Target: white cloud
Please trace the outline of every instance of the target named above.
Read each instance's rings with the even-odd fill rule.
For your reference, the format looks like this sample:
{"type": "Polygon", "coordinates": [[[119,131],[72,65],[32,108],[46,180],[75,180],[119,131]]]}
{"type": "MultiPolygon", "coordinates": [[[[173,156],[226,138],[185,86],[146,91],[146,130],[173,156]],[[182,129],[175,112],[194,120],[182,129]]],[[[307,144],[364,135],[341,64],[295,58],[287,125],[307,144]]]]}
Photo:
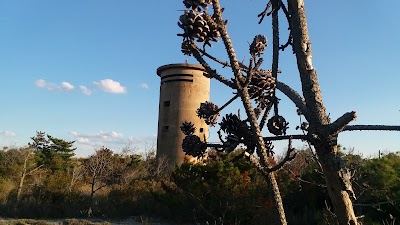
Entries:
{"type": "Polygon", "coordinates": [[[46,81],[41,79],[35,81],[35,86],[40,88],[44,88],[46,85],[46,81]]]}
{"type": "Polygon", "coordinates": [[[13,132],[11,131],[0,131],[0,135],[8,137],[13,137],[17,135],[13,132]]]}
{"type": "Polygon", "coordinates": [[[82,86],[81,84],[80,88],[81,92],[85,95],[90,96],[92,94],[92,90],[85,86],[82,86]]]}
{"type": "Polygon", "coordinates": [[[87,144],[91,145],[92,144],[88,138],[80,137],[79,136],[76,140],[78,143],[87,144]]]}
{"type": "Polygon", "coordinates": [[[149,89],[150,88],[148,84],[146,83],[141,83],[140,86],[142,89],[149,89]]]}
{"type": "Polygon", "coordinates": [[[72,131],[68,133],[74,137],[77,144],[97,149],[103,146],[111,149],[116,152],[128,146],[132,146],[138,149],[150,149],[149,146],[155,146],[156,140],[157,137],[153,135],[149,136],[137,136],[125,137],[122,133],[115,131],[107,132],[101,131],[93,133],[87,133],[83,134],[75,131],[72,131]]]}
{"type": "Polygon", "coordinates": [[[51,91],[60,90],[68,91],[72,91],[75,87],[71,84],[68,82],[63,82],[59,85],[55,83],[49,82],[42,79],[38,79],[40,80],[36,80],[34,84],[35,84],[36,87],[40,88],[44,88],[51,91]]]}
{"type": "Polygon", "coordinates": [[[54,83],[48,82],[42,79],[40,79],[35,81],[35,86],[41,88],[46,88],[46,89],[51,91],[60,89],[62,88],[58,85],[54,83]]]}
{"type": "Polygon", "coordinates": [[[94,85],[99,89],[103,91],[116,94],[120,94],[125,93],[127,92],[127,88],[122,86],[119,82],[111,80],[112,79],[104,79],[106,80],[101,80],[98,82],[93,82],[94,85]]]}
{"type": "Polygon", "coordinates": [[[75,137],[77,142],[80,143],[95,146],[93,147],[105,146],[111,144],[126,144],[127,140],[123,139],[124,135],[122,133],[114,131],[109,132],[105,132],[101,131],[95,133],[81,134],[75,131],[71,131],[70,134],[75,137]]]}
{"type": "Polygon", "coordinates": [[[61,88],[66,91],[72,91],[75,87],[71,84],[67,82],[62,82],[61,84],[61,88]]]}

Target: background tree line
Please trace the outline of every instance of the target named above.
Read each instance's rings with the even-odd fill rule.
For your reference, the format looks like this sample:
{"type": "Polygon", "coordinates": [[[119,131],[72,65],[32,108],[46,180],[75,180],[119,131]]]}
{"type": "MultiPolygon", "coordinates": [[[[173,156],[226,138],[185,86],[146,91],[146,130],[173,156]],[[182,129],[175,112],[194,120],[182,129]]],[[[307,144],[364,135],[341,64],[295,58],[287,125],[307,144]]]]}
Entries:
{"type": "MultiPolygon", "coordinates": [[[[156,160],[154,151],[150,151],[145,154],[138,154],[127,149],[121,153],[116,153],[105,147],[97,149],[95,153],[85,158],[74,157],[73,142],[55,138],[39,131],[26,147],[0,149],[0,217],[32,218],[88,217],[102,217],[106,218],[136,216],[140,215],[145,216],[166,218],[176,223],[223,224],[276,224],[276,213],[273,198],[262,175],[246,159],[232,160],[243,150],[239,149],[229,154],[225,154],[209,151],[205,163],[197,164],[186,163],[172,171],[168,170],[166,159],[156,160]]],[[[396,153],[389,153],[376,158],[364,158],[353,151],[346,151],[342,155],[350,166],[353,186],[358,197],[354,203],[356,212],[365,215],[364,224],[394,224],[400,216],[400,155],[396,153]]],[[[276,174],[280,186],[289,224],[328,224],[330,203],[320,166],[310,149],[306,148],[299,151],[297,157],[276,174]]]]}

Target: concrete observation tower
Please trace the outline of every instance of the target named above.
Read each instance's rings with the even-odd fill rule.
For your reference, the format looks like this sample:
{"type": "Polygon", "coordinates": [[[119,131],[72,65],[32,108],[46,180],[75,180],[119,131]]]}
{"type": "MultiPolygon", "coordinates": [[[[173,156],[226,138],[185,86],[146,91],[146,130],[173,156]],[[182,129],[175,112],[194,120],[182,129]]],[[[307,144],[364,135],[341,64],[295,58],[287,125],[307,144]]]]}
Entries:
{"type": "Polygon", "coordinates": [[[203,140],[204,137],[208,138],[208,125],[201,119],[197,117],[196,112],[202,102],[209,101],[210,95],[210,78],[204,76],[205,70],[202,66],[193,64],[183,64],[170,64],[162,66],[157,69],[157,74],[161,79],[160,87],[159,110],[157,145],[157,157],[165,156],[169,161],[169,165],[173,166],[182,164],[185,158],[185,154],[182,149],[182,142],[185,136],[180,129],[180,127],[184,121],[191,121],[196,127],[195,135],[197,135],[203,140]]]}

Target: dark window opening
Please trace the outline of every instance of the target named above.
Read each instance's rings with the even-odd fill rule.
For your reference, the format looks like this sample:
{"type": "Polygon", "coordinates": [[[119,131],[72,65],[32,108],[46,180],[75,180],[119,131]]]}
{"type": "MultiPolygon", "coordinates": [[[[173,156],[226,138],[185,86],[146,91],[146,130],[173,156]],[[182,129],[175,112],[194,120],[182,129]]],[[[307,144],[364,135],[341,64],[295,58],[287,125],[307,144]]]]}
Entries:
{"type": "Polygon", "coordinates": [[[164,101],[163,105],[164,103],[164,107],[169,107],[170,105],[170,101],[164,101]]]}
{"type": "Polygon", "coordinates": [[[162,131],[164,132],[168,131],[169,127],[170,126],[163,126],[162,131]]]}
{"type": "Polygon", "coordinates": [[[205,130],[202,128],[199,129],[200,133],[201,133],[205,130]]]}

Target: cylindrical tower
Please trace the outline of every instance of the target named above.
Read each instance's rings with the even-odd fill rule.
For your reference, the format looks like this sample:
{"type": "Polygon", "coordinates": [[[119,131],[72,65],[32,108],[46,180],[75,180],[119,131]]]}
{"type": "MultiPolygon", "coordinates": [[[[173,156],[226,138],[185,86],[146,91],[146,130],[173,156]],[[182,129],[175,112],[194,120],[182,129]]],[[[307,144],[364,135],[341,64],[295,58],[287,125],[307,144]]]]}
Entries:
{"type": "Polygon", "coordinates": [[[196,128],[195,135],[198,135],[201,139],[208,138],[208,127],[203,120],[197,117],[196,112],[202,102],[209,101],[210,95],[210,79],[204,75],[205,70],[202,66],[193,64],[169,64],[157,68],[157,74],[161,79],[160,89],[159,110],[157,145],[157,158],[164,157],[169,161],[169,165],[173,166],[182,164],[185,158],[185,154],[182,149],[182,142],[185,136],[180,129],[180,127],[184,121],[192,122],[196,128]]]}

